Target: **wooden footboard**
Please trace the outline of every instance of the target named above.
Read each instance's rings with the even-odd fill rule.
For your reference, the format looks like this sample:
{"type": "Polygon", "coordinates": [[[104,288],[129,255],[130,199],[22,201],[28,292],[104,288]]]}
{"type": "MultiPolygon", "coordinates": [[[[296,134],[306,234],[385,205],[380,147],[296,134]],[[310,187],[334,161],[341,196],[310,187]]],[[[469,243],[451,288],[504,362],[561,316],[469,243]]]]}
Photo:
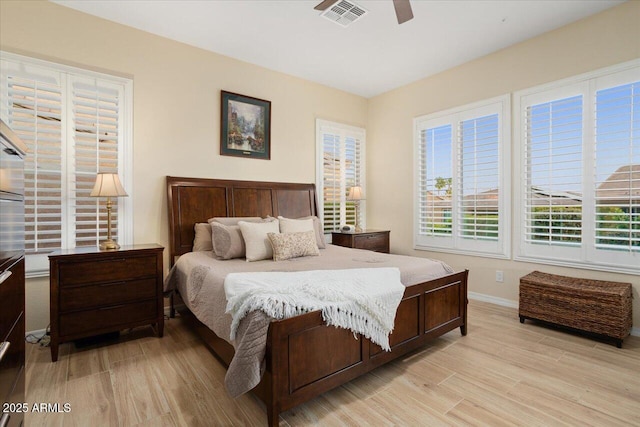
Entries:
{"type": "MultiPolygon", "coordinates": [[[[394,330],[390,337],[391,352],[385,352],[377,345],[359,335],[356,339],[352,331],[325,325],[320,312],[314,312],[288,319],[272,321],[268,333],[266,352],[266,371],[260,384],[253,391],[266,403],[269,426],[278,426],[280,413],[299,405],[325,392],[341,385],[401,356],[454,329],[460,327],[462,335],[466,335],[467,323],[467,283],[468,271],[462,271],[428,282],[408,287],[396,313],[394,330]]],[[[211,349],[225,364],[229,364],[233,355],[233,348],[206,327],[193,318],[198,333],[203,337],[211,349]]]]}

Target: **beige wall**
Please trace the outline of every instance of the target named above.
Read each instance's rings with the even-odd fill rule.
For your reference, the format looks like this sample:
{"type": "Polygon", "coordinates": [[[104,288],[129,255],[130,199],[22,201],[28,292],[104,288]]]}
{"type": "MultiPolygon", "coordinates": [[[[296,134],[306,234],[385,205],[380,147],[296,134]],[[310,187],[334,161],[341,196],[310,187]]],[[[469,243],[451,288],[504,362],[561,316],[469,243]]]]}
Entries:
{"type": "MultiPolygon", "coordinates": [[[[640,2],[632,1],[602,13],[436,75],[370,99],[367,130],[367,191],[367,225],[373,228],[391,229],[391,251],[418,256],[439,258],[458,268],[468,268],[470,272],[470,291],[512,301],[518,301],[518,278],[536,269],[548,272],[581,277],[629,282],[634,284],[634,327],[640,328],[640,277],[636,275],[614,274],[581,269],[564,268],[521,262],[413,250],[413,169],[412,156],[413,148],[412,121],[415,117],[485,99],[627,61],[640,57],[640,2]],[[496,283],[495,270],[504,270],[504,283],[496,283]]],[[[513,234],[518,232],[513,225],[513,234]]]]}
{"type": "MultiPolygon", "coordinates": [[[[341,121],[364,127],[366,123],[367,99],[192,47],[84,14],[47,2],[2,0],[0,4],[0,49],[8,51],[132,77],[134,81],[134,188],[126,191],[133,193],[134,213],[134,243],[156,242],[166,246],[168,242],[166,199],[164,181],[165,175],[293,182],[315,182],[315,118],[322,118],[341,121]],[[272,101],[272,148],[270,161],[219,156],[220,93],[222,89],[272,101]]],[[[27,280],[27,331],[45,328],[48,323],[48,278],[27,280]]]]}

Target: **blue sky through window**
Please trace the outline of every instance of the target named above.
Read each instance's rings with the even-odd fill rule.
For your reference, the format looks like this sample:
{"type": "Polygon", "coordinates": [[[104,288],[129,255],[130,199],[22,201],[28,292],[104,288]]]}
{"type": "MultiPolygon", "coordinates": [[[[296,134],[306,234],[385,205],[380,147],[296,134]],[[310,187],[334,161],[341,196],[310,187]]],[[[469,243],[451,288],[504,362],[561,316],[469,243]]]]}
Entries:
{"type": "Polygon", "coordinates": [[[423,132],[423,140],[425,144],[426,168],[426,176],[427,190],[437,195],[445,195],[445,189],[439,190],[435,189],[436,182],[436,178],[452,178],[452,125],[448,124],[439,127],[428,129],[423,132]]]}
{"type": "Polygon", "coordinates": [[[621,167],[632,164],[640,165],[640,82],[633,83],[598,91],[596,95],[596,180],[600,182],[604,181],[613,173],[621,167]]]}

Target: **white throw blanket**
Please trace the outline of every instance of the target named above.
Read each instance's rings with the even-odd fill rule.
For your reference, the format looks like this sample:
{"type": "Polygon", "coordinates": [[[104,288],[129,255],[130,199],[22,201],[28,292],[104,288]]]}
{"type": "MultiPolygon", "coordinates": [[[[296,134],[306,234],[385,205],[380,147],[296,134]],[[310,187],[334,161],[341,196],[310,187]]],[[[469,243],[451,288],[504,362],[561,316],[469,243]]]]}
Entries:
{"type": "Polygon", "coordinates": [[[393,329],[396,311],[404,293],[405,287],[400,280],[400,270],[396,268],[366,268],[364,269],[322,270],[291,272],[230,273],[225,277],[224,286],[227,299],[227,311],[232,317],[230,339],[234,340],[240,321],[251,311],[260,310],[272,318],[277,319],[287,318],[317,310],[321,310],[325,323],[329,325],[346,328],[363,335],[386,350],[390,351],[388,336],[393,329]]]}

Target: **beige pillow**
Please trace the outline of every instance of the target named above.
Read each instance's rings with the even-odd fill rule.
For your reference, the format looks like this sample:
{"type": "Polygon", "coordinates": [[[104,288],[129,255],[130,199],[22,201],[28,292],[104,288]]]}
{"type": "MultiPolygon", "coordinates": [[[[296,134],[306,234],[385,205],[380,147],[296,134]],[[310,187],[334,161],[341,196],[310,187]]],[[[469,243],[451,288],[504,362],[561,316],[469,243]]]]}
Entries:
{"type": "Polygon", "coordinates": [[[291,219],[280,216],[278,218],[280,225],[280,233],[294,233],[308,231],[314,231],[313,221],[310,217],[305,219],[291,219]]]}
{"type": "Polygon", "coordinates": [[[280,230],[282,233],[297,232],[312,230],[314,231],[318,248],[325,249],[326,245],[322,224],[317,216],[311,216],[295,219],[290,219],[279,216],[280,224],[280,230]],[[311,227],[309,227],[309,223],[311,223],[311,227]],[[285,225],[283,227],[283,221],[285,225]]]}
{"type": "Polygon", "coordinates": [[[217,222],[229,226],[238,225],[238,221],[255,222],[263,222],[263,219],[260,217],[216,217],[208,219],[208,223],[217,222]]]}
{"type": "Polygon", "coordinates": [[[257,223],[241,221],[238,224],[240,227],[245,244],[246,250],[246,261],[256,261],[265,259],[269,259],[273,257],[273,252],[272,247],[267,235],[269,233],[279,233],[279,221],[276,219],[270,222],[257,223]]]}
{"type": "Polygon", "coordinates": [[[273,250],[273,260],[278,261],[287,260],[293,258],[306,256],[319,255],[319,250],[317,244],[314,229],[309,231],[286,233],[268,233],[268,237],[271,243],[273,250]]]}
{"type": "Polygon", "coordinates": [[[212,231],[213,249],[216,255],[221,258],[226,260],[236,258],[240,258],[245,256],[245,246],[239,225],[228,226],[217,222],[211,222],[210,226],[212,231]]]}
{"type": "Polygon", "coordinates": [[[195,237],[194,235],[193,250],[194,252],[199,251],[213,251],[212,240],[212,235],[211,226],[207,223],[197,223],[194,225],[195,237]]]}

